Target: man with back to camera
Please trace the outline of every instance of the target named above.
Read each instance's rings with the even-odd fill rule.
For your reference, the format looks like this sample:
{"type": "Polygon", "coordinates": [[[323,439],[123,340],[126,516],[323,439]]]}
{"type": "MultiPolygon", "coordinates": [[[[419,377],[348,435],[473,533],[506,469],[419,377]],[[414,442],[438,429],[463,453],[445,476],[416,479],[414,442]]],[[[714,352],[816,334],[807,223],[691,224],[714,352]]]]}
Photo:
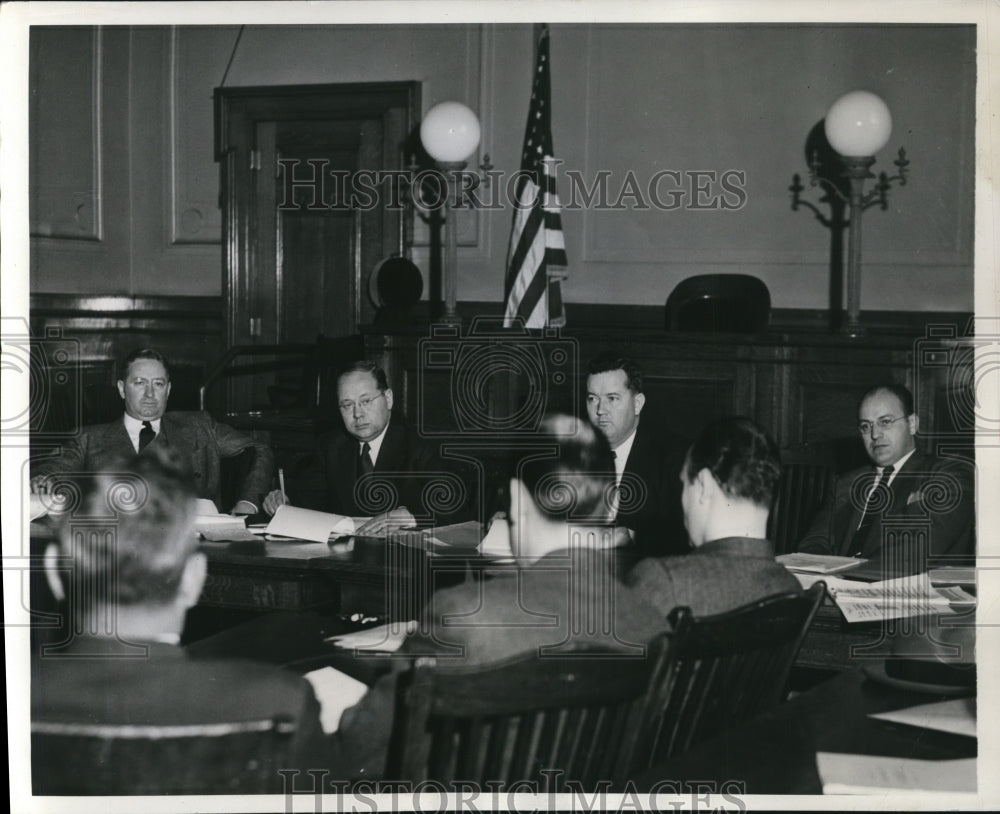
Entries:
{"type": "MultiPolygon", "coordinates": [[[[458,478],[442,461],[431,444],[422,441],[399,413],[393,414],[394,396],[383,369],[369,360],[352,363],[339,374],[337,382],[338,404],[344,431],[335,431],[320,437],[318,455],[327,483],[326,510],[354,518],[371,517],[356,528],[358,534],[376,536],[396,529],[416,526],[430,516],[439,525],[472,518],[472,480],[458,478]],[[441,485],[445,498],[435,512],[426,506],[425,494],[435,481],[441,485]],[[376,512],[371,509],[388,494],[393,505],[376,512]]],[[[264,499],[265,510],[272,514],[282,503],[281,491],[273,491],[264,499]]]]}
{"type": "Polygon", "coordinates": [[[624,580],[642,599],[665,615],[676,607],[688,606],[696,616],[718,614],[775,594],[801,590],[799,583],[785,568],[774,561],[774,546],[765,535],[774,490],[782,471],[776,444],[749,418],[737,417],[716,420],[707,424],[689,450],[680,473],[684,522],[694,549],[689,555],[649,558],[637,564],[624,580]]]}
{"type": "Polygon", "coordinates": [[[247,434],[215,421],[205,412],[166,412],[171,386],[169,364],[164,355],[153,349],[140,349],[129,354],[120,366],[117,387],[124,404],[123,417],[109,423],[84,427],[78,435],[67,443],[60,458],[40,461],[30,482],[33,491],[45,490],[47,476],[60,473],[98,471],[114,461],[148,449],[169,448],[189,469],[198,497],[212,500],[221,510],[240,515],[256,515],[274,474],[274,458],[270,447],[247,434]],[[253,462],[243,481],[236,504],[231,507],[219,506],[221,495],[221,459],[235,457],[248,449],[254,450],[253,462]]]}
{"type": "MultiPolygon", "coordinates": [[[[59,542],[51,544],[45,556],[47,575],[56,593],[65,597],[64,614],[81,614],[65,626],[78,635],[32,655],[32,724],[71,724],[139,726],[189,726],[260,721],[283,716],[294,728],[285,765],[275,766],[274,791],[283,790],[277,769],[326,767],[329,747],[319,723],[319,706],[308,681],[288,671],[247,660],[189,658],[179,644],[187,610],[197,603],[206,575],[206,561],[193,530],[196,509],[194,487],[187,472],[166,447],[158,447],[80,479],[75,506],[68,507],[59,530],[59,542]]],[[[50,774],[65,789],[67,766],[48,763],[44,752],[35,749],[31,760],[43,786],[50,774]]],[[[218,791],[225,791],[229,778],[219,776],[218,791]]]]}
{"type": "Polygon", "coordinates": [[[919,424],[911,391],[899,384],[883,384],[873,387],[863,395],[858,408],[858,431],[873,466],[862,467],[837,478],[831,494],[826,499],[797,550],[811,553],[869,558],[887,577],[924,572],[931,558],[941,559],[940,564],[965,564],[975,561],[975,524],[974,473],[971,466],[960,459],[946,459],[922,453],[915,445],[919,424]],[[926,546],[923,542],[921,529],[927,529],[926,546]]]}
{"type": "Polygon", "coordinates": [[[615,457],[615,469],[620,492],[615,522],[633,532],[635,544],[643,555],[685,554],[689,548],[679,501],[680,491],[675,475],[683,459],[684,444],[679,439],[640,419],[645,402],[642,369],[629,358],[605,354],[592,359],[588,368],[586,403],[589,420],[608,439],[615,457]]]}
{"type": "MultiPolygon", "coordinates": [[[[423,611],[419,631],[404,638],[398,655],[412,658],[434,654],[445,665],[467,665],[496,663],[515,655],[534,652],[541,657],[566,655],[570,645],[585,644],[611,648],[631,657],[642,653],[646,643],[666,628],[663,615],[645,603],[620,582],[621,552],[613,544],[614,534],[606,519],[614,469],[607,440],[591,425],[572,415],[547,415],[539,426],[539,445],[559,452],[545,456],[529,455],[514,464],[509,482],[507,520],[516,568],[481,566],[479,573],[460,584],[434,593],[423,611]]],[[[348,776],[381,777],[392,723],[396,673],[380,678],[359,704],[344,711],[335,740],[335,765],[343,766],[348,776]]]]}

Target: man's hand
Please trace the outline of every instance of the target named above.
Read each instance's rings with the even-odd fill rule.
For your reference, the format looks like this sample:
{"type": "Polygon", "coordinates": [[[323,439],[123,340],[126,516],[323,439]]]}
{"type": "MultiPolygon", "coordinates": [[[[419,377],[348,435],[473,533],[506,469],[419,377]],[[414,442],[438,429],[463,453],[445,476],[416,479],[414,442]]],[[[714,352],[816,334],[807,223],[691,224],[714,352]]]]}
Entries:
{"type": "Polygon", "coordinates": [[[286,496],[279,490],[273,490],[267,494],[263,502],[263,511],[269,515],[273,515],[281,505],[291,505],[286,496]]]}
{"type": "Polygon", "coordinates": [[[231,514],[235,516],[240,516],[253,515],[257,513],[257,507],[249,501],[241,500],[232,509],[231,514]]]}
{"type": "Polygon", "coordinates": [[[37,495],[44,494],[48,494],[49,491],[47,481],[48,476],[44,475],[36,475],[31,478],[29,483],[31,493],[37,495]]]}
{"type": "Polygon", "coordinates": [[[391,511],[375,516],[356,529],[356,534],[362,536],[384,536],[390,531],[401,528],[411,527],[416,525],[415,517],[404,507],[399,507],[391,511]]]}

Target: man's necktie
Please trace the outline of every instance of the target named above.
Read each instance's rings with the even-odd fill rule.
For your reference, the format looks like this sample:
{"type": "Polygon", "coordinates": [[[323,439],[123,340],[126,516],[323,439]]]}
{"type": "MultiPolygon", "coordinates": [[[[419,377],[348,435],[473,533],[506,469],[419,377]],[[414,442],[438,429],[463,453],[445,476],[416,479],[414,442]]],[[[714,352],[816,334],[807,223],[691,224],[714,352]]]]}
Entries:
{"type": "Polygon", "coordinates": [[[362,446],[358,461],[358,471],[359,477],[369,474],[374,471],[374,467],[370,455],[370,446],[366,441],[362,446]]]}
{"type": "Polygon", "coordinates": [[[878,512],[868,510],[869,506],[882,504],[881,508],[884,509],[886,501],[875,497],[875,492],[881,488],[886,489],[890,477],[894,470],[894,466],[890,465],[884,468],[876,478],[871,490],[868,494],[860,523],[852,538],[850,550],[850,555],[856,557],[860,556],[870,529],[878,512]]]}
{"type": "Polygon", "coordinates": [[[139,434],[138,450],[140,452],[157,436],[149,421],[142,421],[142,428],[139,434]]]}

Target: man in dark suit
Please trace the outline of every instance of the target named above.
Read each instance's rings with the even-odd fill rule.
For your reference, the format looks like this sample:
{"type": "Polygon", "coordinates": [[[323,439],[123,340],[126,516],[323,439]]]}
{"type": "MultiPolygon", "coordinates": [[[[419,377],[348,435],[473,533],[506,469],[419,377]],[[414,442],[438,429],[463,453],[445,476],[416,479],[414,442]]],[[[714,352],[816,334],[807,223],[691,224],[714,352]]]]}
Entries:
{"type": "MultiPolygon", "coordinates": [[[[612,490],[613,465],[607,440],[589,424],[573,416],[547,416],[540,427],[542,439],[559,452],[547,458],[533,457],[518,464],[510,482],[507,521],[517,568],[481,566],[476,578],[434,593],[421,617],[418,630],[406,638],[398,651],[401,657],[434,656],[442,663],[488,664],[525,652],[558,658],[571,645],[582,643],[612,648],[630,656],[640,655],[648,641],[666,628],[664,616],[635,597],[618,579],[621,571],[613,530],[606,522],[608,493],[612,490]]],[[[382,772],[392,719],[395,674],[382,677],[360,703],[344,712],[336,738],[338,754],[335,764],[344,766],[348,776],[378,776],[382,772]]]]}
{"type": "Polygon", "coordinates": [[[696,616],[718,614],[771,595],[800,590],[799,582],[774,559],[774,545],[765,538],[769,509],[781,470],[778,451],[773,441],[750,419],[740,417],[715,420],[706,426],[688,452],[681,476],[684,521],[694,549],[689,555],[651,558],[639,562],[626,577],[626,583],[649,604],[667,616],[675,607],[688,606],[696,616]]]}
{"type": "Polygon", "coordinates": [[[615,517],[616,523],[629,529],[639,550],[648,555],[682,554],[689,550],[680,504],[680,486],[677,478],[686,446],[679,439],[639,419],[645,403],[642,371],[633,360],[608,354],[597,357],[589,363],[586,402],[589,419],[607,438],[614,453],[616,475],[619,489],[615,517]]]}
{"type": "Polygon", "coordinates": [[[805,552],[866,558],[886,577],[925,572],[932,558],[943,564],[973,563],[975,555],[975,478],[971,465],[959,459],[945,459],[921,453],[914,440],[919,427],[912,394],[904,386],[892,384],[874,387],[863,396],[858,409],[858,430],[873,466],[860,468],[838,478],[832,494],[827,498],[797,550],[805,552]]]}
{"type": "Polygon", "coordinates": [[[42,461],[36,468],[31,483],[33,491],[45,490],[48,476],[72,472],[91,472],[106,468],[117,461],[148,449],[168,448],[189,470],[198,497],[213,500],[221,510],[243,515],[257,514],[273,476],[274,458],[268,445],[226,425],[217,423],[205,412],[165,412],[171,387],[169,366],[165,357],[155,350],[143,349],[130,353],[121,366],[117,387],[124,404],[124,417],[108,424],[87,426],[65,446],[59,458],[42,461]],[[241,486],[236,504],[231,507],[218,505],[221,498],[221,459],[234,457],[249,449],[253,449],[253,460],[241,486]]]}
{"type": "MultiPolygon", "coordinates": [[[[135,456],[93,476],[82,476],[62,519],[58,543],[53,543],[45,557],[56,592],[64,594],[70,636],[60,643],[53,640],[32,659],[32,723],[151,726],[224,724],[285,718],[294,728],[286,763],[275,767],[275,791],[282,791],[278,768],[326,768],[329,752],[319,721],[319,706],[308,681],[288,671],[247,660],[190,659],[179,645],[186,611],[197,602],[206,574],[206,562],[194,535],[195,493],[188,473],[163,448],[135,456]]],[[[34,750],[32,759],[47,767],[45,751],[34,750]]],[[[228,778],[219,777],[219,792],[226,790],[228,778]]],[[[66,767],[48,766],[56,774],[66,767]]]]}
{"type": "MultiPolygon", "coordinates": [[[[319,438],[318,458],[327,483],[326,510],[353,518],[371,518],[357,525],[357,533],[367,535],[380,535],[395,529],[432,524],[444,524],[471,518],[472,486],[439,458],[433,445],[420,439],[394,407],[394,396],[383,369],[369,361],[357,361],[340,373],[337,383],[338,404],[344,428],[319,438]]],[[[281,503],[281,492],[273,492],[265,498],[264,509],[272,513],[281,503]]]]}

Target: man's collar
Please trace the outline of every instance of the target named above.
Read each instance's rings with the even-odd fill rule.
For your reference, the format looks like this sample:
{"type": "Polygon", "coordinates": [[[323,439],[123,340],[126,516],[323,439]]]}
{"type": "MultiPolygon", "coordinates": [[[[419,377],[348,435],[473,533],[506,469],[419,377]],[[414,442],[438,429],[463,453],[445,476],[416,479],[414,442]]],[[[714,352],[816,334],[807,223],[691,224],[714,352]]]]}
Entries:
{"type": "Polygon", "coordinates": [[[367,443],[370,449],[370,456],[373,463],[378,459],[379,452],[392,420],[390,415],[389,420],[381,433],[369,441],[357,441],[359,446],[359,453],[364,444],[367,443]]]}
{"type": "MultiPolygon", "coordinates": [[[[892,465],[894,472],[898,472],[905,464],[916,452],[916,448],[911,450],[892,465]]],[[[881,473],[885,467],[876,467],[877,471],[881,473]]]]}
{"type": "Polygon", "coordinates": [[[619,466],[623,466],[625,461],[627,461],[631,450],[634,443],[638,427],[638,422],[632,432],[623,440],[621,444],[613,450],[617,462],[619,462],[619,466]]]}
{"type": "MultiPolygon", "coordinates": [[[[142,428],[144,421],[131,416],[127,413],[123,413],[123,419],[125,428],[131,434],[137,434],[142,428]]],[[[161,424],[162,416],[161,417],[150,421],[152,428],[158,433],[161,424]]]]}

